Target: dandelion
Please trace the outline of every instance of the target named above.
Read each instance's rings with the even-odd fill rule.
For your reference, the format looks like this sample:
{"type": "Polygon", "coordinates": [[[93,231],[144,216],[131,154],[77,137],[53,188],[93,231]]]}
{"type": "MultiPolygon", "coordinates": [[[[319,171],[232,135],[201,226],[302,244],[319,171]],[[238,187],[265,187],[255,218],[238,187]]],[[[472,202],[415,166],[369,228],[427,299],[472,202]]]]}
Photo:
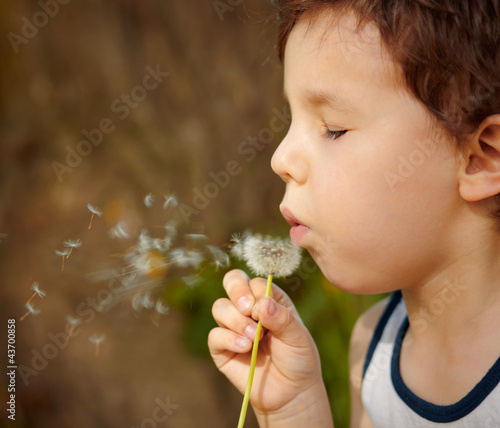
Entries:
{"type": "Polygon", "coordinates": [[[89,203],[87,205],[88,210],[92,213],[91,216],[90,222],[88,228],[89,229],[91,229],[92,223],[92,221],[94,217],[94,215],[101,216],[102,216],[103,212],[101,211],[96,207],[89,203]]]}
{"type": "Polygon", "coordinates": [[[69,252],[66,256],[68,259],[73,249],[81,247],[82,243],[80,239],[75,239],[77,240],[68,240],[63,243],[64,246],[68,248],[70,248],[69,252]]]}
{"type": "Polygon", "coordinates": [[[163,209],[165,210],[169,208],[176,208],[174,207],[178,206],[178,202],[177,198],[173,195],[166,195],[168,196],[164,196],[165,202],[164,200],[163,209]]]}
{"type": "Polygon", "coordinates": [[[89,339],[89,341],[94,344],[95,344],[95,356],[98,357],[99,355],[99,345],[104,341],[105,337],[104,335],[97,336],[97,334],[93,334],[89,339]]]}
{"type": "Polygon", "coordinates": [[[40,289],[39,288],[39,284],[38,282],[34,282],[31,287],[31,291],[32,289],[34,292],[34,293],[29,299],[26,303],[29,304],[33,298],[37,295],[41,298],[45,297],[46,296],[46,292],[40,289]]]}
{"type": "MultiPolygon", "coordinates": [[[[248,234],[242,238],[233,238],[236,248],[232,252],[242,258],[256,275],[267,276],[267,280],[266,297],[270,297],[271,293],[273,276],[280,277],[289,276],[299,266],[301,258],[300,248],[294,245],[291,241],[269,236],[255,235],[248,234]]],[[[248,377],[247,384],[239,419],[238,428],[242,428],[245,420],[253,381],[262,326],[259,320],[257,327],[252,351],[250,369],[248,377]]]]}
{"type": "Polygon", "coordinates": [[[64,270],[64,261],[67,255],[68,257],[70,253],[70,251],[68,248],[67,250],[63,250],[61,251],[57,250],[55,251],[56,255],[61,256],[62,256],[62,267],[61,272],[65,271],[64,270]]]}
{"type": "Polygon", "coordinates": [[[33,305],[30,303],[26,303],[25,305],[28,310],[20,319],[20,321],[23,321],[25,317],[29,315],[30,313],[34,315],[36,315],[40,313],[41,311],[37,309],[35,309],[33,305]]]}
{"type": "Polygon", "coordinates": [[[75,318],[70,315],[69,314],[66,318],[67,323],[69,326],[69,330],[67,335],[67,339],[69,339],[72,335],[77,326],[81,323],[81,319],[79,318],[75,318]]]}
{"type": "Polygon", "coordinates": [[[149,194],[145,196],[144,201],[145,206],[149,208],[154,204],[155,200],[155,196],[151,193],[149,193],[149,194]]]}
{"type": "Polygon", "coordinates": [[[113,239],[115,238],[122,239],[128,239],[130,236],[127,232],[124,227],[124,223],[123,222],[119,222],[112,228],[108,231],[108,235],[113,239]]]}
{"type": "Polygon", "coordinates": [[[275,277],[285,277],[291,275],[295,269],[299,266],[301,258],[301,249],[288,240],[268,236],[254,235],[249,235],[245,240],[243,250],[243,258],[255,275],[263,276],[272,275],[275,277]]]}

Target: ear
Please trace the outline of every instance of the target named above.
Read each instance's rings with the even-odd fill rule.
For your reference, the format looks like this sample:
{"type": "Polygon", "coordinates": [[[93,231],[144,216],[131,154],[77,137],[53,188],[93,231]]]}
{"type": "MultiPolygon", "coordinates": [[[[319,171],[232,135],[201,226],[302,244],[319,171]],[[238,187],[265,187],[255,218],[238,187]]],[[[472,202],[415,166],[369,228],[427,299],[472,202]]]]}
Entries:
{"type": "Polygon", "coordinates": [[[464,200],[471,202],[482,200],[500,193],[500,114],[490,116],[483,121],[469,143],[468,151],[463,168],[460,173],[459,182],[459,190],[460,194],[464,200]]]}

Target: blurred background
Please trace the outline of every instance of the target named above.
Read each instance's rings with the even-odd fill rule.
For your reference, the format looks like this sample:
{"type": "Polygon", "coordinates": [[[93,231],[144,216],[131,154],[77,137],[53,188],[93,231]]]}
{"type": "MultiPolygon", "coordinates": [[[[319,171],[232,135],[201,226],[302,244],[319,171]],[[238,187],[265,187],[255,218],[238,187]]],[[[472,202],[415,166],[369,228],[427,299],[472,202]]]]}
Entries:
{"type": "MultiPolygon", "coordinates": [[[[286,132],[288,119],[282,96],[282,68],[276,58],[274,12],[267,0],[193,0],[189,1],[89,0],[82,2],[65,0],[16,1],[0,3],[1,48],[0,159],[0,310],[2,321],[2,368],[7,367],[7,319],[16,319],[16,421],[8,421],[5,403],[0,408],[2,425],[21,427],[236,427],[242,397],[213,365],[206,346],[208,332],[215,324],[211,315],[212,302],[223,295],[221,280],[225,271],[207,263],[186,281],[187,272],[172,272],[160,266],[146,278],[148,290],[168,305],[168,313],[161,315],[152,308],[134,309],[130,296],[118,297],[119,281],[128,263],[123,256],[137,250],[140,233],[146,228],[153,237],[164,234],[164,224],[176,220],[179,234],[206,235],[205,243],[226,251],[232,234],[246,229],[285,236],[289,230],[277,209],[285,187],[269,166],[271,155],[286,132]],[[56,254],[69,238],[83,242],[68,258],[56,254]],[[35,296],[30,303],[41,313],[24,315],[36,281],[47,296],[35,296]],[[103,214],[94,216],[90,230],[88,203],[95,205],[103,214]],[[176,195],[179,205],[163,207],[167,195],[176,195]],[[151,208],[143,203],[149,193],[156,196],[151,208]]],[[[361,312],[379,297],[346,295],[327,283],[307,255],[295,276],[279,283],[291,296],[320,347],[324,374],[338,428],[348,426],[347,349],[351,327],[361,312]]],[[[1,403],[9,401],[8,376],[0,379],[1,403]]],[[[246,426],[257,426],[251,413],[246,426]]]]}

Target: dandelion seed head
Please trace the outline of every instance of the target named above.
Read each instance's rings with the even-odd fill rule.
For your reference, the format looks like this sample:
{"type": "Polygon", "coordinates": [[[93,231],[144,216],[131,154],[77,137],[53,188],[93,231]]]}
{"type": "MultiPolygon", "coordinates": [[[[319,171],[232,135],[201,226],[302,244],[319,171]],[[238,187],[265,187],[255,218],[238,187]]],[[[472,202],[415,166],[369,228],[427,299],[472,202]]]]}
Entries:
{"type": "Polygon", "coordinates": [[[153,205],[155,201],[155,197],[154,194],[150,193],[149,194],[145,196],[144,201],[145,206],[149,208],[153,205]]]}
{"type": "Polygon", "coordinates": [[[77,248],[82,246],[82,241],[79,239],[75,239],[77,240],[70,240],[64,241],[63,245],[66,247],[71,248],[77,248]]]}
{"type": "Polygon", "coordinates": [[[55,250],[56,255],[61,256],[67,256],[70,252],[70,250],[66,250],[58,251],[60,250],[55,250]]]}
{"type": "Polygon", "coordinates": [[[40,313],[41,311],[39,309],[35,309],[33,305],[30,303],[26,303],[26,305],[25,305],[28,310],[32,315],[36,315],[40,313]]]}
{"type": "Polygon", "coordinates": [[[165,198],[165,200],[163,205],[163,209],[165,210],[169,208],[176,208],[174,207],[178,206],[178,202],[177,198],[173,195],[167,195],[163,197],[165,198]]]}
{"type": "Polygon", "coordinates": [[[39,288],[39,284],[38,282],[34,282],[31,287],[31,291],[32,290],[41,298],[45,297],[47,293],[39,288]]]}
{"type": "Polygon", "coordinates": [[[242,236],[240,233],[234,233],[231,238],[230,253],[232,256],[240,260],[244,260],[244,245],[246,238],[250,235],[249,232],[245,232],[242,236]]]}
{"type": "Polygon", "coordinates": [[[271,274],[276,277],[285,277],[291,275],[295,269],[299,266],[301,259],[301,250],[288,239],[284,239],[256,234],[247,236],[243,244],[243,258],[255,275],[264,276],[271,274]]]}
{"type": "Polygon", "coordinates": [[[87,205],[88,210],[94,214],[100,217],[100,216],[104,213],[95,206],[89,203],[87,205]]]}

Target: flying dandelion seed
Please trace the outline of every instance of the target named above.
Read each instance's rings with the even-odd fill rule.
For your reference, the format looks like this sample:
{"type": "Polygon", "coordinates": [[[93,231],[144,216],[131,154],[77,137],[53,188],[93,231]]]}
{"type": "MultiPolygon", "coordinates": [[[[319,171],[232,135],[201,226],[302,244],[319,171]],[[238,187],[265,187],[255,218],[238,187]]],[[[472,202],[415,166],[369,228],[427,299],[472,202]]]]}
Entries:
{"type": "Polygon", "coordinates": [[[169,196],[164,196],[165,200],[163,205],[163,209],[165,210],[169,208],[174,208],[178,206],[178,202],[177,198],[173,195],[167,195],[169,196]]]}
{"type": "Polygon", "coordinates": [[[101,211],[96,207],[89,203],[87,205],[88,210],[92,213],[91,216],[90,222],[88,228],[89,229],[91,229],[94,216],[95,215],[100,216],[98,217],[102,216],[103,212],[101,211]]]}
{"type": "Polygon", "coordinates": [[[64,270],[64,261],[67,255],[68,257],[70,253],[70,249],[61,251],[57,250],[55,251],[56,255],[61,256],[62,256],[62,265],[61,272],[65,271],[64,270]]]}
{"type": "Polygon", "coordinates": [[[70,315],[69,314],[66,318],[67,323],[69,326],[69,330],[67,335],[67,339],[71,338],[71,337],[75,330],[77,326],[81,323],[81,319],[79,318],[75,318],[70,315]]]}
{"type": "Polygon", "coordinates": [[[115,238],[122,239],[129,239],[130,236],[125,229],[125,226],[123,222],[119,222],[112,228],[108,231],[108,235],[113,239],[115,238]]]}
{"type": "Polygon", "coordinates": [[[25,305],[28,310],[20,319],[20,321],[23,321],[25,317],[29,315],[31,313],[32,315],[36,315],[40,313],[41,311],[37,309],[35,309],[33,305],[30,303],[26,303],[25,305]]]}
{"type": "Polygon", "coordinates": [[[68,240],[63,243],[64,246],[68,248],[70,248],[69,252],[66,256],[68,259],[71,253],[74,248],[78,248],[82,246],[82,243],[80,239],[75,239],[77,240],[68,240]]]}
{"type": "Polygon", "coordinates": [[[197,242],[202,241],[207,239],[207,236],[203,234],[196,233],[192,233],[190,234],[186,234],[185,237],[187,240],[191,240],[196,243],[197,242]]]}
{"type": "Polygon", "coordinates": [[[149,194],[145,196],[144,201],[144,205],[149,208],[153,205],[155,201],[155,197],[154,194],[150,193],[149,194]]]}
{"type": "Polygon", "coordinates": [[[95,344],[95,356],[98,357],[99,355],[99,348],[100,344],[104,341],[105,337],[106,336],[102,335],[98,336],[97,334],[93,334],[89,339],[90,342],[94,344],[95,344]]]}
{"type": "Polygon", "coordinates": [[[213,260],[213,265],[215,266],[215,270],[217,271],[220,269],[224,269],[230,266],[230,260],[228,255],[223,251],[217,247],[211,245],[207,245],[206,248],[208,249],[212,256],[213,260]]]}
{"type": "Polygon", "coordinates": [[[200,265],[203,261],[203,255],[198,251],[185,248],[178,248],[173,250],[172,250],[170,255],[172,263],[181,268],[193,267],[194,269],[198,269],[200,265]]]}
{"type": "Polygon", "coordinates": [[[244,259],[244,244],[246,239],[249,235],[249,232],[245,232],[243,235],[239,233],[234,233],[231,238],[230,250],[230,254],[235,258],[242,260],[244,259]]]}
{"type": "Polygon", "coordinates": [[[156,327],[159,327],[160,319],[161,315],[166,315],[169,311],[169,307],[161,300],[163,299],[158,299],[156,302],[155,307],[155,311],[151,316],[151,320],[156,327]]]}
{"type": "Polygon", "coordinates": [[[46,292],[40,289],[39,288],[39,284],[38,282],[34,282],[31,287],[31,291],[32,289],[34,292],[34,293],[29,299],[26,303],[27,304],[29,304],[33,298],[37,295],[41,298],[45,297],[46,296],[46,292]]]}

